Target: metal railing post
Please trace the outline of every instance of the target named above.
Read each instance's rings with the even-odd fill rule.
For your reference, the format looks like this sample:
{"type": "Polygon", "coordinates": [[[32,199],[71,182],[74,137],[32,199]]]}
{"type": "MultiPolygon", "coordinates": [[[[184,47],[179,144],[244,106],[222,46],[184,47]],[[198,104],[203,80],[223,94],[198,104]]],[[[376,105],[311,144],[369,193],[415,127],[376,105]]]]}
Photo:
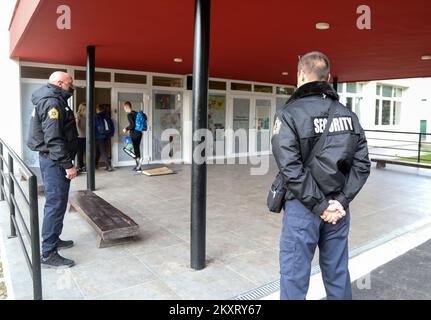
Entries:
{"type": "Polygon", "coordinates": [[[9,238],[16,237],[16,231],[14,221],[16,220],[15,217],[15,207],[14,203],[12,199],[14,198],[14,179],[13,181],[14,167],[13,158],[9,151],[8,154],[8,164],[9,178],[8,182],[9,190],[9,197],[10,219],[10,227],[11,233],[9,237],[9,238]]]}
{"type": "MultiPolygon", "coordinates": [[[[3,191],[4,185],[3,175],[4,173],[4,166],[3,159],[4,158],[0,157],[0,193],[0,201],[4,201],[5,199],[3,191]]],[[[4,143],[0,142],[0,153],[3,157],[3,144],[4,143]]]]}
{"type": "Polygon", "coordinates": [[[422,133],[419,133],[418,148],[418,155],[417,162],[420,163],[421,153],[421,147],[422,133]]]}
{"type": "Polygon", "coordinates": [[[40,250],[39,225],[38,212],[38,205],[37,182],[37,177],[33,175],[29,179],[29,202],[31,239],[32,261],[33,285],[33,294],[35,300],[42,300],[42,286],[41,273],[40,250]]]}

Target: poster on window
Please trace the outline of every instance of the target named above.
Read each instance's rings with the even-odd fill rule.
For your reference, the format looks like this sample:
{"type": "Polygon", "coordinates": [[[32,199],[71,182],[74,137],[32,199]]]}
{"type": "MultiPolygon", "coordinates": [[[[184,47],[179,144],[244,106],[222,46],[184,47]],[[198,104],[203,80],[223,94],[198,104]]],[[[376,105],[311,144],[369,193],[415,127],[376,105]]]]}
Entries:
{"type": "Polygon", "coordinates": [[[175,108],[175,95],[173,94],[156,94],[155,97],[155,108],[159,110],[174,110],[175,108]]]}
{"type": "Polygon", "coordinates": [[[209,105],[208,105],[210,110],[225,110],[225,96],[221,95],[210,95],[209,98],[209,105]]]}

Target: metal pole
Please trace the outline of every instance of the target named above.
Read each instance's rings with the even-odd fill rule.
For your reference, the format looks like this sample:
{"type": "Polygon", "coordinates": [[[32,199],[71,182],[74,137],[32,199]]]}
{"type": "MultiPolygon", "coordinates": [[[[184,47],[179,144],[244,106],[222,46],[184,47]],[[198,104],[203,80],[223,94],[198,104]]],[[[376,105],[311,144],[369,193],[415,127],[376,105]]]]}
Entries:
{"type": "Polygon", "coordinates": [[[86,101],[87,105],[86,114],[87,121],[86,126],[86,156],[87,178],[87,190],[94,191],[95,189],[95,144],[94,112],[94,99],[95,77],[95,46],[87,46],[87,59],[86,82],[86,101]]]}
{"type": "Polygon", "coordinates": [[[333,87],[336,92],[338,88],[338,77],[335,76],[333,79],[333,87]]]}
{"type": "Polygon", "coordinates": [[[32,256],[33,292],[34,300],[42,300],[42,286],[41,273],[40,250],[39,221],[38,210],[37,180],[37,176],[31,176],[29,179],[29,199],[30,221],[31,244],[32,256]]]}
{"type": "MultiPolygon", "coordinates": [[[[3,175],[4,173],[4,166],[3,159],[4,158],[0,157],[0,172],[3,174],[0,174],[0,201],[4,201],[5,199],[3,191],[4,185],[3,175]]],[[[0,144],[0,153],[3,157],[3,145],[1,141],[0,144]]]]}
{"type": "MultiPolygon", "coordinates": [[[[208,122],[207,117],[209,62],[210,20],[210,8],[211,4],[210,0],[196,0],[195,5],[195,22],[194,45],[193,87],[193,133],[200,129],[207,129],[208,122]]],[[[191,192],[191,267],[196,270],[204,269],[205,265],[205,261],[206,249],[205,245],[206,239],[206,196],[207,174],[206,162],[198,165],[193,158],[192,163],[191,192]]],[[[192,140],[194,154],[196,149],[201,142],[192,140]]]]}
{"type": "Polygon", "coordinates": [[[421,153],[421,147],[422,133],[419,133],[418,148],[418,153],[417,162],[420,163],[421,153]]]}
{"type": "Polygon", "coordinates": [[[14,181],[12,177],[14,173],[14,167],[13,158],[9,152],[8,157],[8,164],[9,178],[8,182],[9,186],[9,195],[8,200],[9,198],[10,218],[10,227],[11,233],[9,237],[9,238],[16,237],[16,231],[14,223],[15,217],[15,207],[14,203],[12,199],[14,198],[14,181]]]}

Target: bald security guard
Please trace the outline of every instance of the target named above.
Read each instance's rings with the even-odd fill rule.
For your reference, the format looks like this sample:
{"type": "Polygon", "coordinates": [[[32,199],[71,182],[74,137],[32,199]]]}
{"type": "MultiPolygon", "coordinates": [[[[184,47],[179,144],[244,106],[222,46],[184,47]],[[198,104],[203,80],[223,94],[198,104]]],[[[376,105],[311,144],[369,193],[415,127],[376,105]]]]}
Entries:
{"type": "Polygon", "coordinates": [[[76,177],[77,171],[72,162],[77,152],[78,136],[74,114],[67,104],[67,100],[73,95],[74,90],[72,77],[68,74],[63,72],[54,72],[49,79],[48,84],[35,91],[32,96],[32,101],[35,106],[30,123],[30,133],[27,145],[31,150],[39,152],[40,167],[44,183],[46,201],[44,211],[44,217],[42,229],[42,267],[51,268],[65,268],[73,266],[75,262],[59,255],[57,250],[73,247],[73,241],[64,241],[60,239],[63,226],[63,222],[68,200],[70,181],[76,177]]]}
{"type": "Polygon", "coordinates": [[[283,108],[277,112],[273,129],[272,148],[275,159],[287,189],[284,207],[283,225],[280,241],[280,299],[305,299],[308,291],[312,260],[317,246],[319,247],[319,262],[328,299],[339,299],[348,300],[352,298],[348,261],[348,240],[350,216],[349,204],[363,187],[370,173],[370,164],[366,139],[362,128],[356,115],[338,101],[338,95],[328,82],[330,78],[330,66],[328,58],[320,52],[310,52],[300,58],[297,75],[298,88],[283,108]],[[327,125],[330,126],[323,144],[312,159],[307,160],[314,145],[322,135],[327,125]],[[333,111],[333,121],[328,125],[329,109],[333,111]]]}

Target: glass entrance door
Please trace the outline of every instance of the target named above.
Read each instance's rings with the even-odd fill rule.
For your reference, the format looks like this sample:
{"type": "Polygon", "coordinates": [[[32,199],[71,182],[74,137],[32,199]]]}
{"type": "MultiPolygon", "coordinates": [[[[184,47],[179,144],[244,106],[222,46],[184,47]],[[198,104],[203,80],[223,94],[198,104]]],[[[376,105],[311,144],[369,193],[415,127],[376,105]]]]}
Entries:
{"type": "Polygon", "coordinates": [[[230,131],[227,138],[228,142],[227,150],[229,156],[246,156],[250,149],[250,142],[249,135],[251,126],[251,99],[246,97],[231,97],[230,102],[228,115],[229,121],[229,127],[230,131]]]}
{"type": "Polygon", "coordinates": [[[182,157],[182,134],[183,120],[182,116],[183,102],[183,96],[182,92],[174,91],[154,90],[153,95],[152,109],[153,119],[152,156],[154,161],[170,162],[175,161],[181,161],[182,157]]]}
{"type": "Polygon", "coordinates": [[[213,155],[220,157],[225,157],[225,140],[226,118],[226,96],[223,94],[209,94],[208,103],[208,130],[212,132],[213,146],[213,155]]]}
{"type": "Polygon", "coordinates": [[[270,128],[271,108],[272,104],[270,99],[261,99],[257,98],[255,101],[255,116],[256,140],[256,144],[255,142],[256,147],[255,151],[258,153],[263,152],[270,152],[270,128]]]}
{"type": "MultiPolygon", "coordinates": [[[[127,114],[122,107],[126,101],[130,102],[134,111],[143,111],[147,116],[148,125],[150,123],[151,115],[149,113],[147,101],[148,101],[148,96],[146,92],[142,90],[126,89],[116,89],[114,92],[115,106],[116,104],[115,115],[112,117],[115,123],[116,133],[114,138],[113,151],[113,161],[115,166],[126,166],[135,164],[134,160],[127,154],[123,151],[125,134],[123,133],[123,129],[129,125],[127,114]]],[[[150,141],[149,137],[151,136],[151,126],[148,126],[148,130],[143,135],[141,143],[141,155],[143,159],[143,163],[148,163],[151,158],[150,149],[151,151],[150,141]]]]}

